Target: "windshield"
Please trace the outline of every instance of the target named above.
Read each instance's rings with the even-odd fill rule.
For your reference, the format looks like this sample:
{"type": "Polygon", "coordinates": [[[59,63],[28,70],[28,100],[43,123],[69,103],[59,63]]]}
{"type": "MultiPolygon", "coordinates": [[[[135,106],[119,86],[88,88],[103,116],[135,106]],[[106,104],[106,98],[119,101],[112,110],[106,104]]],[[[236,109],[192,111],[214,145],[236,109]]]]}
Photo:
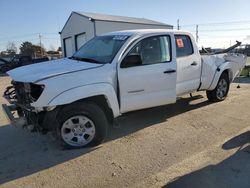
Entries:
{"type": "Polygon", "coordinates": [[[102,64],[111,63],[113,59],[123,44],[125,43],[129,36],[125,35],[110,35],[106,36],[98,36],[94,38],[82,46],[71,58],[76,60],[85,61],[93,63],[98,63],[102,64]]]}

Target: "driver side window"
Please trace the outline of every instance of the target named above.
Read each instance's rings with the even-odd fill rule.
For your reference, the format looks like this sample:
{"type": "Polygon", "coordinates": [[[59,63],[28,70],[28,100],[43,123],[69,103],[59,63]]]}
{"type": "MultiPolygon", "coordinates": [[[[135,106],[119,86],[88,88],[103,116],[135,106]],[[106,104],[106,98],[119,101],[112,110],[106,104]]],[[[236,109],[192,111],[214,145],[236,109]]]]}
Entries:
{"type": "MultiPolygon", "coordinates": [[[[140,63],[140,65],[147,65],[161,63],[170,62],[171,60],[171,48],[170,37],[168,36],[155,36],[147,38],[146,38],[137,43],[127,55],[125,59],[129,57],[137,57],[133,59],[139,59],[140,63]]],[[[138,66],[139,64],[135,64],[132,66],[138,66]]],[[[121,65],[125,68],[127,66],[121,65]]],[[[122,62],[125,63],[127,62],[122,62]]]]}

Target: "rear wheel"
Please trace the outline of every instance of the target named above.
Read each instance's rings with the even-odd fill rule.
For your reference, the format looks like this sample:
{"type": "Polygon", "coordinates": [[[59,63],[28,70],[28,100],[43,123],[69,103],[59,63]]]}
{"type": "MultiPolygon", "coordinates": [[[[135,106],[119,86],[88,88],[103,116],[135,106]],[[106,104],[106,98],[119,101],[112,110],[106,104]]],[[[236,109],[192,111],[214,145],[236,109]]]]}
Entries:
{"type": "Polygon", "coordinates": [[[93,103],[87,102],[77,102],[63,108],[61,112],[59,113],[58,118],[59,126],[57,132],[62,145],[65,148],[80,148],[88,146],[92,146],[100,144],[104,139],[107,133],[108,123],[107,119],[104,113],[101,108],[97,105],[93,103]]]}
{"type": "Polygon", "coordinates": [[[208,100],[213,102],[217,102],[225,100],[226,96],[227,97],[230,85],[229,79],[227,74],[225,73],[223,73],[220,78],[216,87],[214,90],[208,91],[206,92],[208,100]]]}

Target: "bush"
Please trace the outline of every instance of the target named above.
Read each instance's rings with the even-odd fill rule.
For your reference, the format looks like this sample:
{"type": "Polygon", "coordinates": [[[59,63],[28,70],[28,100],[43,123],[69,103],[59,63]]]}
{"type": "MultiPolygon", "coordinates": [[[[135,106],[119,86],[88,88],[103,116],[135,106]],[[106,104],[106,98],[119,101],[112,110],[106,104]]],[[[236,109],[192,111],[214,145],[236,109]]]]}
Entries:
{"type": "Polygon", "coordinates": [[[242,70],[240,74],[240,76],[248,77],[249,75],[250,70],[250,66],[245,66],[242,70]]]}

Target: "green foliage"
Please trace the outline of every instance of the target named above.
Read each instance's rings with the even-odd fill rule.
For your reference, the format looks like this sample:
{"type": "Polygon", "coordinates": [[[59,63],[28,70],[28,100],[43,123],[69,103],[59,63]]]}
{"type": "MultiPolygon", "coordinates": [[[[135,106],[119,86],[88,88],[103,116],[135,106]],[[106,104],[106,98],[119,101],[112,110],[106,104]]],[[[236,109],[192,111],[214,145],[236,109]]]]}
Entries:
{"type": "Polygon", "coordinates": [[[250,68],[250,66],[245,66],[242,70],[240,74],[240,76],[246,76],[244,77],[249,76],[250,68]]]}
{"type": "Polygon", "coordinates": [[[20,48],[20,54],[22,55],[34,57],[41,57],[45,54],[45,50],[44,48],[37,45],[35,45],[30,42],[26,41],[27,42],[23,42],[20,47],[19,50],[20,48]]]}

